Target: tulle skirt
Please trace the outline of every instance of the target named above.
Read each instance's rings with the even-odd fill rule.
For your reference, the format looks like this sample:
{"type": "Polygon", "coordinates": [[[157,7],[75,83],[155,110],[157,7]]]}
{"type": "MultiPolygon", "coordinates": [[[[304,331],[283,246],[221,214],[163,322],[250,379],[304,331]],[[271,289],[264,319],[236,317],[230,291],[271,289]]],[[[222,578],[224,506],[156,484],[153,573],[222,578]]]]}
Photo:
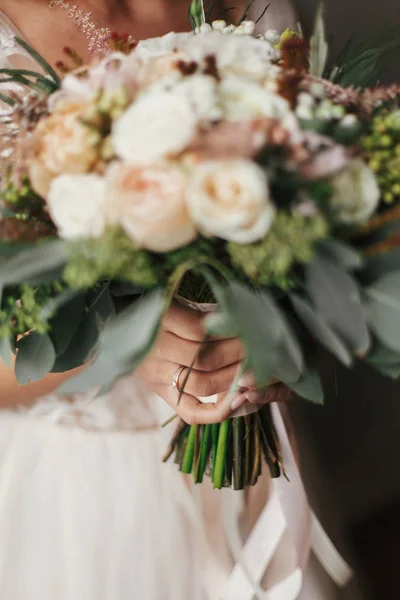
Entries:
{"type": "Polygon", "coordinates": [[[204,600],[200,565],[197,556],[193,530],[185,521],[182,480],[173,465],[163,465],[160,460],[164,447],[159,431],[127,432],[93,432],[55,425],[19,415],[2,414],[0,420],[0,600],[143,600],[204,600]]]}
{"type": "MultiPolygon", "coordinates": [[[[27,415],[4,412],[0,414],[0,600],[234,600],[212,589],[214,579],[217,587],[225,570],[227,580],[233,566],[222,542],[223,532],[222,498],[231,491],[216,492],[206,485],[196,488],[207,497],[207,510],[202,512],[202,521],[191,511],[195,503],[183,478],[173,464],[163,464],[161,460],[170,432],[151,427],[142,431],[96,431],[56,424],[46,419],[34,418],[27,415]],[[209,529],[212,552],[205,578],[203,535],[209,529]]],[[[333,600],[337,598],[334,586],[324,574],[313,568],[307,575],[302,600],[333,600]]],[[[280,570],[288,555],[282,552],[280,570]]],[[[240,498],[235,491],[228,499],[240,498]]]]}

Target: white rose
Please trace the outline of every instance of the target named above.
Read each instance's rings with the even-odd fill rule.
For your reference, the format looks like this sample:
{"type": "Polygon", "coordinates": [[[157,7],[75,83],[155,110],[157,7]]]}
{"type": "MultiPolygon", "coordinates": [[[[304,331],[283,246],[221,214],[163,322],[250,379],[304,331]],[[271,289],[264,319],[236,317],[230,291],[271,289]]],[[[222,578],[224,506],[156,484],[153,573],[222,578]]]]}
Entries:
{"type": "Polygon", "coordinates": [[[160,91],[159,93],[145,94],[136,102],[132,104],[122,116],[114,124],[112,134],[112,142],[114,150],[119,157],[136,164],[145,164],[152,163],[163,157],[179,153],[188,146],[196,133],[197,123],[196,116],[188,100],[172,93],[160,91]]]}
{"type": "Polygon", "coordinates": [[[273,45],[266,41],[253,38],[249,36],[236,36],[228,35],[222,37],[218,31],[215,31],[199,36],[188,37],[186,40],[182,39],[183,45],[181,46],[190,57],[197,62],[202,63],[205,57],[212,55],[216,57],[217,65],[221,70],[228,69],[239,69],[244,73],[248,72],[249,74],[258,72],[262,69],[267,69],[270,64],[278,59],[278,54],[273,45]]]}
{"type": "Polygon", "coordinates": [[[137,246],[156,252],[167,252],[188,244],[196,237],[197,233],[187,208],[186,197],[186,178],[181,170],[176,167],[167,165],[152,166],[141,168],[125,163],[116,163],[110,167],[108,175],[108,186],[110,219],[113,223],[121,225],[127,234],[137,246]]]}
{"type": "Polygon", "coordinates": [[[269,199],[269,191],[267,178],[263,170],[254,163],[244,160],[233,160],[231,161],[214,161],[200,164],[194,172],[188,191],[188,200],[189,210],[195,223],[204,234],[243,244],[255,242],[265,236],[272,224],[275,214],[275,210],[269,199]]]}
{"type": "Polygon", "coordinates": [[[205,75],[196,74],[185,78],[176,86],[175,93],[189,102],[196,115],[201,119],[217,120],[221,115],[221,111],[218,105],[217,87],[217,83],[213,77],[205,75]]]}
{"type": "Polygon", "coordinates": [[[84,175],[62,175],[53,180],[50,187],[47,203],[50,214],[58,229],[61,238],[70,240],[80,238],[100,237],[104,232],[106,221],[105,215],[106,189],[104,177],[92,174],[84,175]]]}
{"type": "Polygon", "coordinates": [[[290,111],[290,107],[287,101],[280,96],[264,89],[259,85],[236,77],[229,77],[221,82],[220,91],[221,101],[225,117],[229,120],[236,121],[251,119],[268,118],[280,120],[290,111]]]}
{"type": "Polygon", "coordinates": [[[332,179],[333,189],[333,194],[330,200],[330,209],[336,222],[345,225],[361,224],[369,219],[378,207],[380,196],[380,189],[376,178],[372,170],[360,159],[354,159],[349,163],[347,167],[332,179]]]}
{"type": "Polygon", "coordinates": [[[171,53],[182,48],[187,40],[194,37],[192,33],[177,33],[171,32],[163,36],[155,38],[150,38],[139,42],[131,56],[138,58],[142,61],[144,61],[171,53]]]}

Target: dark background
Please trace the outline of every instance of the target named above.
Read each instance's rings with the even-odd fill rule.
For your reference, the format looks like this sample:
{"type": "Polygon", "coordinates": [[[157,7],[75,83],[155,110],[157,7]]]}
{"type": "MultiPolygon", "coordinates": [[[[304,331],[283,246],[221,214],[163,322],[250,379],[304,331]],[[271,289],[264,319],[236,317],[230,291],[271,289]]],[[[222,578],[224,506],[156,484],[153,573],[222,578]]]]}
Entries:
{"type": "MultiPolygon", "coordinates": [[[[354,551],[353,562],[357,562],[361,575],[361,584],[367,597],[376,600],[399,600],[400,594],[400,384],[383,377],[363,365],[350,372],[336,364],[328,357],[323,358],[326,405],[321,409],[301,403],[293,409],[301,447],[306,478],[314,505],[335,541],[344,549],[343,536],[349,541],[348,552],[354,551]]],[[[377,34],[393,31],[396,26],[400,38],[400,0],[325,0],[328,35],[332,36],[334,54],[339,52],[350,39],[368,40],[377,34]]],[[[308,34],[312,29],[316,4],[315,0],[297,0],[296,4],[304,29],[308,34]]],[[[400,48],[382,75],[382,82],[400,81],[400,48]]]]}

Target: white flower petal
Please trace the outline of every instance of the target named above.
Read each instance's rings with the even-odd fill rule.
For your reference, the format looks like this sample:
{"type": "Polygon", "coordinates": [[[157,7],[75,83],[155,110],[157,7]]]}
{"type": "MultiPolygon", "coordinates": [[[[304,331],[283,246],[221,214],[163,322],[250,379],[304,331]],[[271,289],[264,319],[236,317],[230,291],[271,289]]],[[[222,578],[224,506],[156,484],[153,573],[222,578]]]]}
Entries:
{"type": "Polygon", "coordinates": [[[83,238],[100,237],[104,232],[106,223],[105,218],[106,190],[104,178],[93,174],[85,175],[62,175],[53,180],[47,200],[48,208],[51,216],[58,229],[60,237],[69,240],[83,238]]]}
{"type": "Polygon", "coordinates": [[[183,98],[176,94],[161,91],[157,93],[145,94],[125,112],[123,116],[114,123],[112,134],[112,141],[115,152],[121,158],[135,164],[147,164],[157,160],[180,152],[188,146],[196,133],[197,121],[196,116],[187,99],[183,98]]]}

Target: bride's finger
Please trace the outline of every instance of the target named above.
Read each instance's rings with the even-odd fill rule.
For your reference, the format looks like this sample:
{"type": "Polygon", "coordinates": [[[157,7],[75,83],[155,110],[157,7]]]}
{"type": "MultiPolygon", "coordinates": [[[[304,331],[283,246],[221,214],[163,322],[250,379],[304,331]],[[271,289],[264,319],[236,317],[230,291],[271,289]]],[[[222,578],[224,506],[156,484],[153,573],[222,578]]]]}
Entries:
{"type": "Polygon", "coordinates": [[[211,372],[233,364],[243,359],[244,355],[243,347],[238,339],[205,342],[201,347],[198,342],[193,341],[180,338],[176,334],[163,330],[160,335],[156,346],[154,350],[154,356],[160,359],[166,360],[176,364],[188,367],[192,364],[193,359],[197,356],[196,360],[194,364],[194,368],[200,371],[211,372]]]}
{"type": "Polygon", "coordinates": [[[235,377],[240,366],[240,362],[234,364],[212,372],[210,373],[193,369],[188,375],[188,368],[184,368],[179,371],[181,365],[161,360],[161,361],[154,360],[140,367],[139,371],[141,378],[149,382],[168,386],[172,385],[175,375],[178,375],[177,385],[180,390],[184,387],[184,391],[188,394],[197,397],[210,397],[220,393],[226,392],[230,387],[235,377]]]}
{"type": "Polygon", "coordinates": [[[289,387],[282,383],[276,383],[263,390],[250,390],[244,393],[246,400],[251,403],[258,404],[280,403],[289,401],[293,396],[294,398],[294,393],[289,387]]]}
{"type": "Polygon", "coordinates": [[[212,424],[221,422],[230,416],[231,412],[232,395],[221,396],[216,403],[209,403],[203,404],[195,397],[187,393],[183,393],[178,405],[179,394],[175,388],[163,386],[156,386],[152,389],[167,402],[186,423],[190,424],[212,424]]]}

